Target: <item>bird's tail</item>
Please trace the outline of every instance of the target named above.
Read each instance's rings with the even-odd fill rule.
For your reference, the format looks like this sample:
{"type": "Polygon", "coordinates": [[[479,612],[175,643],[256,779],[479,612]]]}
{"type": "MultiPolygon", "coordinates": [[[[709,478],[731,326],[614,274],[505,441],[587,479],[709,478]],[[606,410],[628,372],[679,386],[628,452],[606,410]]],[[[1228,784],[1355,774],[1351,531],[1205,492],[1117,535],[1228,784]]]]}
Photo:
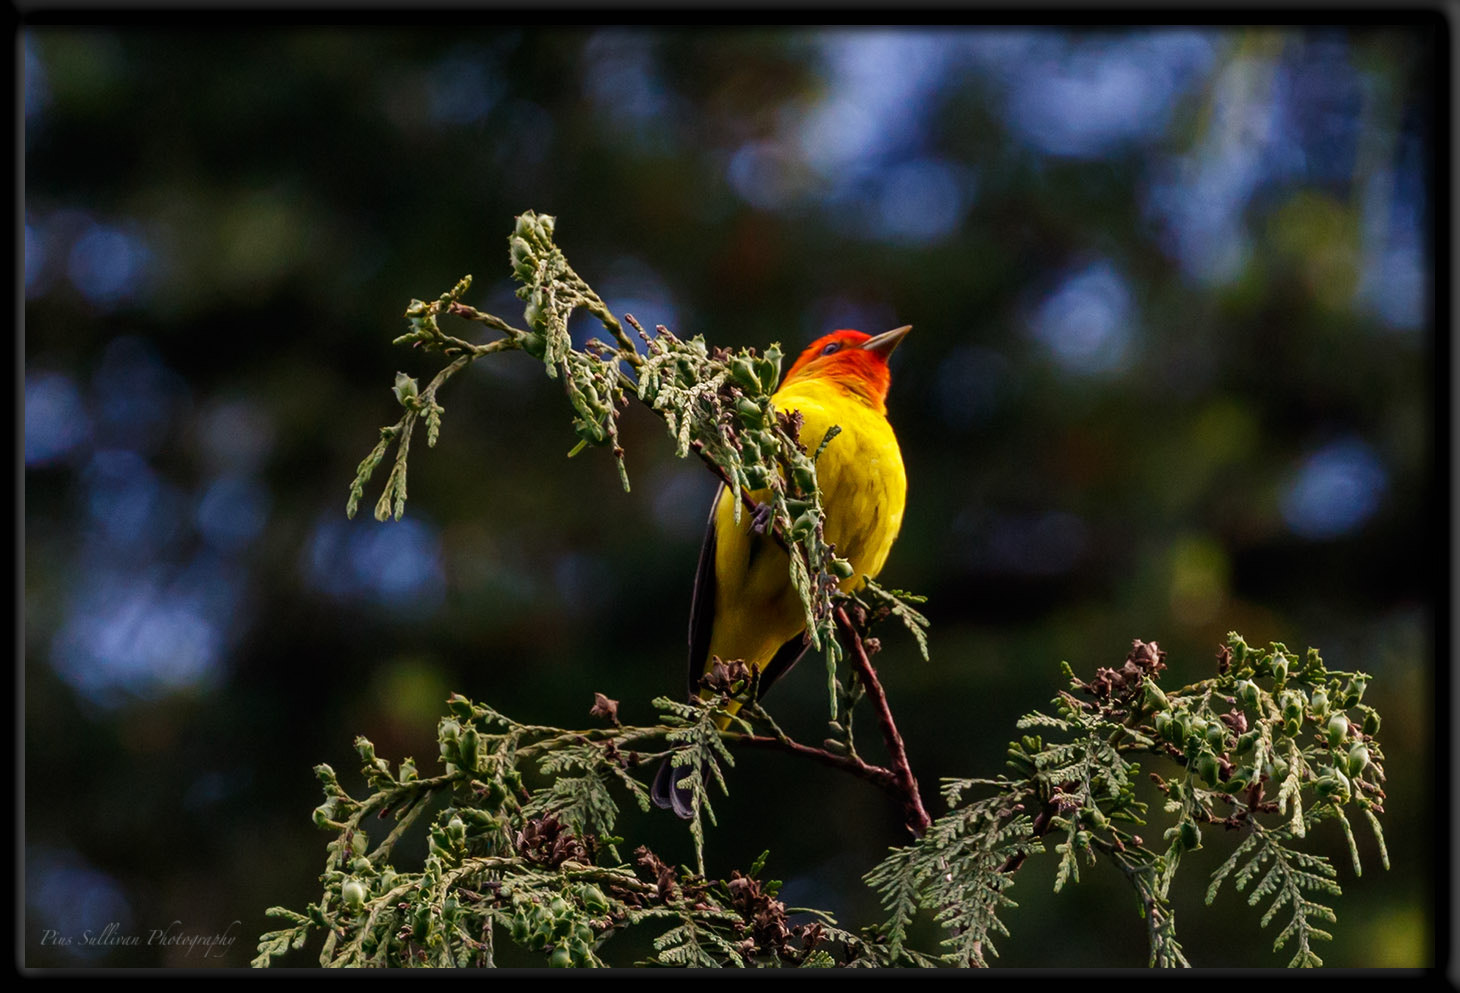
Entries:
{"type": "MultiPolygon", "coordinates": [[[[680,818],[689,819],[693,818],[692,792],[678,782],[689,772],[685,766],[672,767],[672,754],[662,761],[651,788],[650,795],[654,803],[662,809],[672,809],[680,818]]],[[[738,712],[743,704],[737,700],[730,700],[724,704],[725,715],[716,719],[717,727],[723,731],[731,724],[731,715],[738,712]]],[[[701,691],[701,697],[709,697],[709,691],[701,691]]],[[[702,765],[700,771],[703,780],[706,768],[702,765]]]]}
{"type": "Polygon", "coordinates": [[[687,820],[693,818],[693,799],[691,790],[684,786],[679,781],[689,772],[685,766],[674,767],[671,763],[673,756],[669,756],[662,761],[651,788],[650,794],[653,801],[660,808],[673,810],[676,815],[687,820]]]}

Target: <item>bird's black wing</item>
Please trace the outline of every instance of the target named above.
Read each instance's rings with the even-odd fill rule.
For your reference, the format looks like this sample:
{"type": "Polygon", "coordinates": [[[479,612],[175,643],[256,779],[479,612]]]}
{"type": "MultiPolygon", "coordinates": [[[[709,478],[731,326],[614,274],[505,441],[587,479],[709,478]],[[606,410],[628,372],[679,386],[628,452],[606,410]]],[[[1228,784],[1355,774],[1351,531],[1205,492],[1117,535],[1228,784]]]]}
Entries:
{"type": "MultiPolygon", "coordinates": [[[[714,619],[716,595],[715,561],[717,542],[717,510],[724,488],[723,482],[717,489],[713,500],[700,553],[693,590],[689,627],[689,651],[687,681],[688,694],[692,698],[698,694],[700,680],[705,673],[714,619]]],[[[802,634],[785,642],[761,672],[758,697],[763,696],[770,686],[799,661],[809,644],[802,634]]],[[[751,564],[769,539],[762,538],[752,544],[749,555],[751,564]]]]}
{"type": "Polygon", "coordinates": [[[689,697],[693,698],[698,694],[699,681],[703,675],[709,649],[714,618],[716,594],[715,563],[716,551],[716,525],[717,509],[724,487],[723,482],[716,490],[711,506],[694,582],[688,634],[689,650],[687,684],[689,697]]]}
{"type": "Polygon", "coordinates": [[[795,665],[809,648],[810,642],[803,633],[792,638],[781,646],[762,671],[758,686],[757,699],[763,697],[770,687],[775,682],[795,665]]]}
{"type": "MultiPolygon", "coordinates": [[[[689,653],[687,689],[692,700],[698,693],[708,655],[715,612],[716,588],[715,563],[717,544],[717,510],[724,488],[722,483],[714,495],[701,549],[693,588],[688,637],[689,653]]],[[[689,791],[680,787],[670,758],[666,757],[661,764],[651,788],[651,798],[658,807],[673,810],[679,817],[687,819],[693,817],[692,797],[689,791]]],[[[792,667],[805,652],[809,643],[801,634],[784,644],[766,666],[759,685],[759,695],[763,695],[771,684],[792,667]]],[[[752,547],[752,557],[759,547],[752,547]]]]}
{"type": "MultiPolygon", "coordinates": [[[[697,696],[709,649],[714,617],[716,593],[715,565],[716,549],[716,520],[719,501],[724,488],[722,483],[715,492],[699,557],[693,589],[688,635],[689,649],[687,681],[688,698],[693,699],[697,696]]],[[[693,816],[692,797],[688,790],[680,787],[676,781],[676,773],[684,774],[685,770],[672,768],[670,756],[662,761],[651,788],[651,798],[658,807],[672,810],[681,818],[688,819],[693,816]]]]}

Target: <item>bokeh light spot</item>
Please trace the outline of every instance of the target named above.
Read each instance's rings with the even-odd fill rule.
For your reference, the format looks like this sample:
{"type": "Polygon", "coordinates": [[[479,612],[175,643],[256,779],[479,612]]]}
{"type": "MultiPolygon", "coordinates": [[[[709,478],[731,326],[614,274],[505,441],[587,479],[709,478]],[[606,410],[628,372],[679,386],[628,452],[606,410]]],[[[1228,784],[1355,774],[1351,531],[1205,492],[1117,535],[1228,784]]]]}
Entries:
{"type": "Polygon", "coordinates": [[[88,512],[98,536],[117,550],[129,549],[135,554],[147,552],[171,538],[177,530],[177,517],[173,512],[178,501],[178,494],[160,480],[145,459],[128,450],[106,449],[95,453],[82,472],[82,480],[86,487],[88,512]]]}
{"type": "Polygon", "coordinates": [[[216,472],[252,473],[262,466],[272,451],[275,434],[274,422],[266,410],[252,401],[240,398],[211,402],[197,417],[197,431],[202,458],[216,472]]]}
{"type": "Polygon", "coordinates": [[[27,907],[37,928],[36,940],[41,941],[45,930],[73,939],[66,946],[53,941],[47,946],[60,948],[79,959],[99,957],[109,950],[101,943],[86,944],[81,939],[86,931],[98,937],[108,925],[115,924],[120,934],[130,933],[133,925],[133,913],[124,889],[114,877],[96,868],[71,849],[37,844],[26,851],[24,889],[27,907]]]}
{"type": "Polygon", "coordinates": [[[206,541],[219,551],[227,554],[245,549],[262,531],[269,517],[270,496],[266,488],[251,476],[229,475],[219,478],[210,484],[200,498],[195,517],[198,529],[206,541]]]}
{"type": "Polygon", "coordinates": [[[372,602],[387,608],[396,615],[431,616],[444,600],[445,574],[438,530],[416,518],[385,522],[362,519],[347,521],[331,515],[319,521],[305,550],[305,566],[308,582],[335,599],[372,602]]]}
{"type": "Polygon", "coordinates": [[[1307,539],[1322,540],[1338,537],[1357,528],[1376,511],[1387,488],[1388,478],[1384,465],[1370,447],[1355,438],[1332,442],[1305,458],[1283,496],[1281,503],[1283,517],[1294,533],[1307,539]]]}
{"type": "Polygon", "coordinates": [[[1199,626],[1215,620],[1226,601],[1230,579],[1230,565],[1226,552],[1218,542],[1206,536],[1189,536],[1173,542],[1169,554],[1170,579],[1169,583],[1171,615],[1188,626],[1199,626]]]}
{"type": "Polygon", "coordinates": [[[864,168],[875,167],[890,157],[903,158],[922,147],[924,122],[958,43],[958,35],[941,32],[904,30],[831,31],[822,37],[819,47],[826,70],[826,96],[801,120],[796,144],[801,160],[835,185],[864,168]]]}
{"type": "Polygon", "coordinates": [[[765,210],[774,210],[784,206],[802,192],[804,184],[797,173],[797,166],[779,145],[765,140],[743,144],[731,157],[727,167],[727,180],[734,191],[750,205],[765,210]]]}
{"type": "MultiPolygon", "coordinates": [[[[673,330],[681,328],[681,316],[672,292],[661,276],[652,268],[639,259],[623,255],[612,263],[602,282],[601,294],[617,314],[632,314],[647,330],[661,324],[673,330]]],[[[594,319],[592,336],[602,338],[609,337],[601,323],[594,319]]],[[[629,328],[631,337],[639,348],[647,348],[629,328]]]]}
{"type": "Polygon", "coordinates": [[[879,201],[878,234],[896,240],[925,243],[942,240],[957,230],[963,221],[969,199],[961,171],[948,162],[936,159],[919,159],[895,167],[888,171],[879,201]]]}
{"type": "Polygon", "coordinates": [[[90,303],[108,308],[136,295],[142,287],[151,259],[150,249],[140,236],[109,225],[93,224],[80,235],[73,245],[68,260],[68,276],[73,285],[90,303]]]}
{"type": "Polygon", "coordinates": [[[27,375],[25,384],[24,415],[25,423],[24,454],[26,466],[40,466],[62,460],[90,440],[91,426],[83,398],[71,377],[61,373],[42,372],[27,375]]]}
{"type": "Polygon", "coordinates": [[[1125,281],[1108,262],[1099,262],[1071,275],[1039,305],[1030,326],[1033,336],[1046,347],[1057,364],[1068,372],[1087,374],[1116,372],[1124,368],[1130,352],[1133,316],[1129,290],[1125,281]]]}
{"type": "Polygon", "coordinates": [[[585,44],[582,55],[584,89],[589,98],[611,123],[625,129],[649,150],[659,146],[669,130],[667,126],[675,117],[675,104],[656,71],[652,35],[610,27],[597,32],[585,44]]]}
{"type": "Polygon", "coordinates": [[[140,572],[119,562],[90,573],[74,594],[66,620],[52,641],[51,663],[59,675],[78,692],[100,706],[117,706],[134,699],[150,699],[180,690],[207,685],[216,679],[225,646],[226,633],[238,608],[237,579],[223,573],[217,564],[192,563],[171,575],[166,568],[155,566],[140,572]]]}

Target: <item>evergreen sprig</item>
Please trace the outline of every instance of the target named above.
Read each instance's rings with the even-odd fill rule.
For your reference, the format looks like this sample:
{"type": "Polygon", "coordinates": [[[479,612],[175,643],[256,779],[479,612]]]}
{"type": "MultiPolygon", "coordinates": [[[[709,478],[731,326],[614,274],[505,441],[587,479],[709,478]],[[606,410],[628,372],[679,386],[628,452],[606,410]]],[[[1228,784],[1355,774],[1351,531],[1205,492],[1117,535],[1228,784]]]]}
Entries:
{"type": "Polygon", "coordinates": [[[1332,923],[1337,919],[1331,908],[1307,897],[1308,892],[1338,898],[1342,889],[1336,881],[1337,872],[1325,857],[1288,846],[1285,842],[1292,840],[1291,832],[1284,828],[1268,829],[1255,824],[1250,834],[1214,874],[1207,895],[1207,903],[1211,904],[1224,880],[1236,870],[1234,885],[1240,893],[1262,873],[1248,900],[1250,907],[1271,899],[1260,923],[1265,928],[1285,906],[1291,909],[1291,917],[1274,942],[1274,951],[1281,950],[1291,939],[1296,939],[1296,951],[1289,966],[1318,966],[1323,962],[1310,945],[1314,939],[1331,940],[1333,935],[1314,925],[1314,919],[1332,923]]]}
{"type": "Polygon", "coordinates": [[[573,413],[574,456],[588,446],[610,447],[625,491],[630,487],[617,421],[632,397],[663,419],[680,458],[694,452],[737,494],[736,513],[753,512],[758,530],[772,535],[786,553],[788,576],[802,603],[810,643],[822,651],[828,667],[832,718],[837,717],[836,668],[842,657],[830,604],[852,567],[825,542],[823,509],[816,481],[816,460],[840,432],[833,427],[810,453],[799,441],[800,415],[775,411],[769,400],[779,380],[782,353],[777,343],[763,350],[711,348],[699,336],[685,341],[660,325],[651,336],[628,314],[622,323],[592,288],[575,272],[554,240],[556,218],[528,211],[517,218],[508,253],[524,307],[525,330],[462,302],[472,282],[469,275],[430,303],[414,299],[405,312],[411,328],[395,342],[442,354],[451,360],[423,390],[413,378],[399,373],[393,391],[405,411],[397,423],[381,429],[379,441],[358,467],[346,505],[352,518],[373,474],[395,445],[395,457],[375,509],[376,519],[400,518],[405,508],[407,468],[413,431],[423,418],[428,426],[428,445],[435,447],[444,410],[436,395],[445,382],[476,359],[495,352],[519,350],[541,360],[548,376],[561,381],[573,413]],[[589,339],[581,349],[574,346],[567,322],[577,309],[585,309],[600,322],[612,340],[589,339]],[[503,335],[483,345],[443,332],[441,319],[447,315],[478,323],[503,335]]]}
{"type": "Polygon", "coordinates": [[[1158,686],[1165,656],[1156,645],[1137,642],[1121,667],[1100,669],[1088,683],[1063,666],[1071,687],[1054,698],[1054,713],[1034,712],[1020,719],[1020,728],[1046,731],[1009,742],[1008,777],[960,782],[948,792],[950,804],[972,787],[993,793],[959,810],[989,823],[979,858],[959,865],[945,817],[917,844],[896,851],[867,877],[892,915],[882,927],[891,955],[900,954],[914,909],[928,910],[948,931],[949,955],[981,965],[989,936],[1004,933],[997,917],[1009,880],[991,875],[986,851],[1005,852],[1004,874],[1041,849],[1039,837],[1058,831],[1055,890],[1080,880],[1081,868],[1108,858],[1131,884],[1147,926],[1151,965],[1186,965],[1168,896],[1183,855],[1202,846],[1202,833],[1217,825],[1245,839],[1211,879],[1208,903],[1233,871],[1240,891],[1266,867],[1248,902],[1268,902],[1264,927],[1286,906],[1293,915],[1275,942],[1275,950],[1296,941],[1292,965],[1321,965],[1310,942],[1331,937],[1314,922],[1333,922],[1335,911],[1321,900],[1341,894],[1327,859],[1296,847],[1313,824],[1330,818],[1340,821],[1358,874],[1359,854],[1347,816],[1361,810],[1374,831],[1383,863],[1388,865],[1377,815],[1383,812],[1384,778],[1378,714],[1361,700],[1369,678],[1362,673],[1327,670],[1316,649],[1297,656],[1280,643],[1254,651],[1234,631],[1219,651],[1217,676],[1167,693],[1158,686]],[[1173,820],[1155,849],[1129,829],[1146,825],[1149,806],[1136,796],[1141,761],[1176,767],[1176,775],[1150,773],[1173,820]]]}
{"type": "Polygon", "coordinates": [[[1018,868],[1056,836],[1056,891],[1081,880],[1081,872],[1108,860],[1131,884],[1155,966],[1187,965],[1168,895],[1183,858],[1218,824],[1239,839],[1233,853],[1211,877],[1208,903],[1228,878],[1264,910],[1261,927],[1288,913],[1274,950],[1294,944],[1293,966],[1322,964],[1311,944],[1329,937],[1337,870],[1301,845],[1320,821],[1338,820],[1360,873],[1350,812],[1361,811],[1388,866],[1379,820],[1385,795],[1378,713],[1362,702],[1368,676],[1328,670],[1316,650],[1252,649],[1234,632],[1220,650],[1216,676],[1168,692],[1159,686],[1165,656],[1156,644],[1136,641],[1123,663],[1082,680],[1064,663],[1067,684],[1048,711],[1024,715],[1003,776],[948,781],[943,816],[928,818],[871,659],[880,647],[870,628],[896,617],[928,658],[927,621],[914,607],[922,599],[869,582],[856,592],[838,590],[850,567],[826,544],[815,462],[838,435],[832,429],[809,451],[799,443],[800,418],[770,406],[782,359],[780,349],[726,351],[615,317],[554,244],[555,219],[526,212],[509,240],[527,331],[462,303],[470,276],[430,303],[414,300],[405,313],[411,327],[396,342],[442,354],[449,361],[425,387],[401,373],[393,388],[403,412],[359,466],[346,509],[352,516],[375,469],[397,450],[375,513],[382,520],[403,514],[410,440],[424,419],[429,446],[440,436],[440,386],[469,363],[495,351],[524,350],[564,385],[579,444],[609,446],[625,488],[629,487],[616,419],[632,397],[662,418],[681,458],[694,451],[738,497],[735,508],[778,544],[806,612],[808,639],[827,655],[831,735],[819,749],[791,740],[756,702],[757,675],[735,660],[713,667],[703,700],[655,700],[662,722],[651,727],[623,727],[615,703],[600,695],[592,712],[612,726],[575,730],[528,725],[457,695],[437,728],[442,773],[423,778],[410,758],[391,766],[364,737],[356,741],[369,796],[353,798],[329,766],[316,767],[326,800],[313,812],[316,825],[329,833],[321,899],[302,910],[270,909],[285,926],[261,936],[255,965],[266,965],[322,934],[322,965],[494,965],[501,940],[546,956],[550,965],[602,965],[604,943],[629,927],[656,927],[654,964],[690,966],[985,965],[1009,932],[1001,918],[1018,868]],[[726,791],[733,746],[772,748],[839,768],[902,800],[914,839],[865,873],[889,917],[854,934],[814,909],[811,923],[792,923],[774,882],[757,879],[766,859],[721,881],[705,878],[705,817],[715,824],[710,784],[726,791]],[[696,870],[672,868],[642,845],[626,863],[613,835],[624,798],[649,809],[643,770],[668,757],[691,798],[696,870]],[[867,763],[853,738],[853,707],[869,699],[893,761],[890,769],[867,763]],[[1149,805],[1138,796],[1144,762],[1168,818],[1159,845],[1145,842],[1149,805]],[[597,317],[614,340],[574,347],[566,322],[581,307],[597,317]],[[397,869],[393,854],[400,839],[419,825],[429,849],[418,869],[397,869]],[[445,315],[483,324],[502,336],[482,345],[448,334],[439,325],[445,315]],[[914,921],[924,914],[943,932],[938,952],[913,947],[914,921]],[[372,849],[366,825],[387,817],[395,824],[372,849]],[[852,659],[854,676],[838,674],[843,657],[852,659]]]}
{"type": "MultiPolygon", "coordinates": [[[[602,965],[601,945],[626,928],[672,922],[655,941],[658,964],[801,963],[817,946],[847,940],[827,915],[818,925],[791,925],[775,893],[779,884],[756,882],[764,857],[748,873],[717,882],[666,864],[642,845],[625,864],[611,836],[624,790],[643,805],[648,794],[632,773],[669,753],[638,750],[648,740],[677,741],[688,729],[698,741],[715,723],[715,707],[675,704],[666,724],[642,728],[620,726],[575,731],[520,724],[483,705],[455,696],[437,731],[443,774],[422,779],[409,758],[392,767],[364,737],[357,740],[361,775],[373,792],[361,799],[350,795],[328,765],[315,769],[326,799],[315,811],[315,824],[335,835],[327,847],[323,897],[300,912],[276,906],[267,912],[287,925],[261,936],[254,965],[265,966],[322,933],[321,964],[329,966],[493,965],[500,940],[544,955],[549,965],[602,965]],[[399,869],[392,853],[403,833],[434,809],[425,833],[428,850],[419,871],[399,869]],[[373,849],[366,825],[389,817],[397,824],[373,849]]],[[[707,754],[724,748],[706,744],[707,754]]]]}
{"type": "Polygon", "coordinates": [[[1223,648],[1217,676],[1168,692],[1158,687],[1165,656],[1155,644],[1137,643],[1119,668],[1100,668],[1088,683],[1071,673],[1051,712],[1027,713],[1018,726],[1040,731],[1010,742],[1005,776],[947,781],[942,794],[949,809],[910,845],[894,849],[864,876],[889,916],[853,934],[821,912],[813,924],[791,924],[773,883],[756,882],[764,857],[747,874],[709,881],[704,873],[702,812],[712,818],[709,783],[727,789],[728,742],[773,744],[860,772],[859,758],[793,743],[753,704],[727,722],[729,701],[753,699],[755,678],[731,666],[708,681],[721,695],[692,702],[657,700],[663,723],[643,728],[621,725],[615,704],[603,697],[593,711],[613,725],[576,730],[527,725],[457,695],[437,730],[442,774],[423,778],[409,758],[393,766],[358,738],[361,774],[373,792],[361,800],[349,795],[328,765],[315,770],[326,795],[314,822],[335,835],[328,845],[323,897],[303,910],[270,909],[286,926],[261,936],[256,964],[266,965],[322,933],[321,963],[329,965],[491,965],[503,939],[561,965],[600,965],[607,940],[630,927],[657,927],[654,962],[663,965],[987,965],[1009,931],[1000,914],[1015,905],[1009,893],[1021,863],[1046,851],[1045,835],[1056,836],[1056,891],[1106,860],[1131,883],[1155,966],[1187,965],[1168,894],[1184,856],[1218,825],[1236,847],[1209,880],[1208,903],[1229,879],[1262,912],[1261,927],[1287,915],[1273,948],[1294,947],[1291,965],[1320,965],[1313,942],[1329,939],[1338,870],[1301,845],[1318,824],[1362,809],[1378,834],[1383,776],[1377,714],[1361,702],[1363,674],[1327,670],[1315,651],[1299,660],[1279,644],[1257,653],[1233,633],[1223,648]],[[645,770],[672,754],[694,791],[697,870],[673,869],[641,845],[626,864],[611,833],[625,799],[646,807],[645,770]],[[1165,800],[1164,848],[1141,838],[1150,811],[1136,795],[1141,760],[1172,767],[1176,774],[1149,774],[1165,800]],[[391,855],[403,834],[434,810],[424,831],[429,850],[419,871],[400,870],[391,855]],[[913,946],[914,922],[924,914],[944,933],[935,953],[913,946]],[[397,823],[373,848],[366,827],[384,816],[397,823]],[[1281,755],[1295,755],[1297,784],[1282,806],[1276,797],[1294,777],[1281,755]],[[1294,830],[1287,809],[1302,803],[1303,833],[1294,830]]]}
{"type": "Polygon", "coordinates": [[[879,895],[890,916],[876,931],[885,944],[886,965],[988,965],[986,953],[997,955],[991,936],[1010,933],[996,915],[1003,908],[1017,905],[1004,893],[1015,881],[1006,870],[1010,863],[1042,848],[1028,816],[1004,805],[1005,791],[960,806],[957,801],[964,791],[981,786],[1007,786],[1006,781],[959,780],[946,783],[944,795],[952,810],[934,821],[926,834],[910,846],[895,850],[863,878],[879,895]],[[929,911],[948,934],[943,940],[944,953],[935,957],[914,951],[907,944],[910,925],[919,910],[929,911]]]}

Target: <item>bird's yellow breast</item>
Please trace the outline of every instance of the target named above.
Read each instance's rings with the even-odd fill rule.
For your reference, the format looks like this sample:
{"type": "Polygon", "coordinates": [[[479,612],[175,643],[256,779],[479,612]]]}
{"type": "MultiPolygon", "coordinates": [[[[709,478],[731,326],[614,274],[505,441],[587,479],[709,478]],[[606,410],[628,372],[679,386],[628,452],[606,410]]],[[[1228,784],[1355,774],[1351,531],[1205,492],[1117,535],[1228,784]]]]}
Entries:
{"type": "MultiPolygon", "coordinates": [[[[853,574],[841,583],[842,590],[854,588],[881,571],[901,526],[906,498],[906,476],[896,438],[884,414],[828,379],[800,379],[783,387],[771,400],[780,411],[798,410],[804,418],[799,441],[813,454],[832,425],[841,428],[817,460],[817,476],[825,513],[825,539],[853,566],[853,574]]],[[[762,669],[782,644],[803,633],[804,612],[790,582],[786,554],[772,539],[750,534],[751,514],[742,511],[739,524],[734,521],[736,495],[725,489],[716,508],[715,617],[708,655],[741,660],[762,669]]]]}

